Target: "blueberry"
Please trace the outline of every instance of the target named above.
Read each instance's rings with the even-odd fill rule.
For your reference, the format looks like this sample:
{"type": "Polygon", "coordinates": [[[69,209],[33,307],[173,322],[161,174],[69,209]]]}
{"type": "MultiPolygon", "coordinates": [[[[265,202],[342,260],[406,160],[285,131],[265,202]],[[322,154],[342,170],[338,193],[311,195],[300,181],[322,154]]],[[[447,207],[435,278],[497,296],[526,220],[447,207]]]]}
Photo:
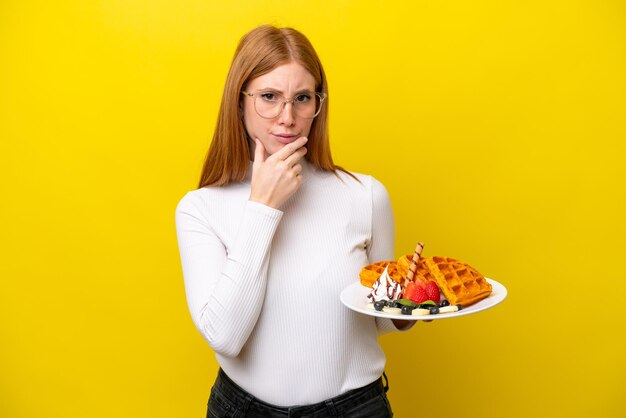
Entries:
{"type": "Polygon", "coordinates": [[[402,314],[409,315],[413,314],[412,313],[413,308],[409,306],[402,306],[401,310],[402,314]]]}
{"type": "Polygon", "coordinates": [[[438,314],[439,312],[439,308],[435,306],[434,306],[430,308],[430,313],[431,315],[438,314]]]}
{"type": "Polygon", "coordinates": [[[459,311],[462,309],[462,305],[460,304],[458,304],[456,305],[459,311]]]}
{"type": "Polygon", "coordinates": [[[385,301],[381,301],[383,300],[379,301],[375,301],[374,303],[374,307],[376,311],[382,311],[382,310],[385,306],[385,301]]]}
{"type": "Polygon", "coordinates": [[[448,300],[444,299],[445,300],[442,300],[440,304],[442,307],[449,306],[449,304],[450,304],[448,300]]]}

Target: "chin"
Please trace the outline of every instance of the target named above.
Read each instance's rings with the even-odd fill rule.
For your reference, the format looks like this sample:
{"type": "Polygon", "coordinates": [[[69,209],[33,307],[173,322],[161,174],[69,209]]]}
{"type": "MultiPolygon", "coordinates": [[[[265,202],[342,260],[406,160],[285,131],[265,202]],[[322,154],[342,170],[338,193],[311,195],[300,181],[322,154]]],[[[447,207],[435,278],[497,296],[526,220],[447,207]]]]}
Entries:
{"type": "Polygon", "coordinates": [[[266,154],[271,155],[272,155],[284,147],[284,145],[279,143],[277,144],[273,144],[267,147],[265,147],[266,154]]]}

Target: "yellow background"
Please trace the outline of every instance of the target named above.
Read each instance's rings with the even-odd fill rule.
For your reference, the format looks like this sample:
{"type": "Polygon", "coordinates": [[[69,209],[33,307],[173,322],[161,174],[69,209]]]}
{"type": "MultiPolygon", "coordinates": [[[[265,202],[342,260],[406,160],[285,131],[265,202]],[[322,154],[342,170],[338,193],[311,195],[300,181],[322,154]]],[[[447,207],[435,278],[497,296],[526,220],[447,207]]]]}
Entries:
{"type": "Polygon", "coordinates": [[[217,367],[212,351],[194,328],[187,310],[175,234],[174,209],[181,196],[195,187],[213,129],[226,72],[240,35],[263,22],[296,27],[311,39],[325,65],[330,84],[331,140],[336,162],[352,170],[372,174],[388,186],[397,220],[396,255],[412,251],[417,240],[424,240],[426,255],[450,255],[466,261],[509,288],[508,300],[492,310],[459,319],[417,324],[409,333],[382,337],[396,417],[435,416],[474,417],[626,417],[626,378],[624,241],[625,229],[626,4],[619,0],[503,1],[331,1],[317,2],[160,0],[60,1],[4,0],[0,2],[0,177],[2,181],[0,291],[0,417],[201,417],[217,367]]]}

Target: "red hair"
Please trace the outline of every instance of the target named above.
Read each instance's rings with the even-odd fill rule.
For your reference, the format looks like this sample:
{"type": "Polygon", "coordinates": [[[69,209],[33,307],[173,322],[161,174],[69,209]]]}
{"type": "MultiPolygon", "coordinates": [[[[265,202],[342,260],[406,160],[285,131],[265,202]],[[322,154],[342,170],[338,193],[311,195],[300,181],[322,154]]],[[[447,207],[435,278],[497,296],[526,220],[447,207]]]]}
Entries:
{"type": "MultiPolygon", "coordinates": [[[[240,113],[241,92],[250,81],[273,70],[278,66],[292,62],[300,64],[314,77],[316,91],[328,94],[326,77],[321,63],[312,45],[303,34],[291,28],[277,28],[268,24],[252,30],[241,39],[234,56],[225,84],[217,123],[209,150],[205,160],[199,183],[199,188],[207,186],[221,186],[244,180],[251,159],[247,134],[240,113]]],[[[305,159],[320,170],[329,171],[340,170],[352,175],[333,163],[329,146],[328,123],[328,98],[313,121],[306,146],[308,150],[305,159]]]]}

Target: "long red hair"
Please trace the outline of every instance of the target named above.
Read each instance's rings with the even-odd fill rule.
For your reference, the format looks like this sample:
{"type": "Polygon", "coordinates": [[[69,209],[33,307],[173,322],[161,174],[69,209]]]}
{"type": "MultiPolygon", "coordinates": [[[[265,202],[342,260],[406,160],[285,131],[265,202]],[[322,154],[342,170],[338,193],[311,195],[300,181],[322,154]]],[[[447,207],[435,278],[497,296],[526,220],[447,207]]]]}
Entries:
{"type": "MultiPolygon", "coordinates": [[[[199,188],[207,186],[221,186],[244,180],[251,159],[247,135],[240,113],[241,90],[252,80],[271,71],[281,65],[294,61],[303,66],[314,77],[316,91],[328,94],[327,80],[321,63],[312,45],[303,34],[292,28],[277,28],[268,24],[252,30],[241,39],[234,56],[226,81],[214,135],[204,164],[199,183],[199,188]]],[[[320,111],[313,121],[306,146],[308,150],[305,158],[320,170],[330,171],[340,170],[352,175],[333,163],[329,145],[328,122],[328,98],[320,111]]]]}

